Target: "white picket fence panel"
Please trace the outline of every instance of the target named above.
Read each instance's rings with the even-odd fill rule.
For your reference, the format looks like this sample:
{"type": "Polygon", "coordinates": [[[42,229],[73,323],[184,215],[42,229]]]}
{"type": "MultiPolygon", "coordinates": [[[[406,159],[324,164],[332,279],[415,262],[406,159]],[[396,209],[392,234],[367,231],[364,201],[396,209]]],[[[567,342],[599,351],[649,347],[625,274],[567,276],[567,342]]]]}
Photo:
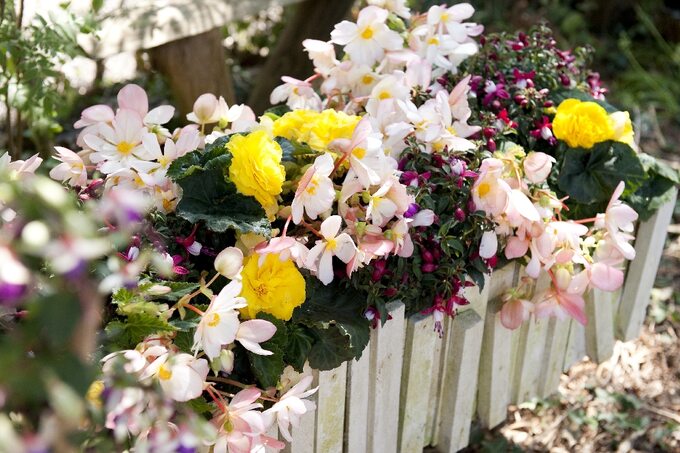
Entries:
{"type": "MultiPolygon", "coordinates": [[[[639,224],[635,246],[637,256],[628,268],[623,289],[614,293],[594,291],[588,296],[586,305],[589,322],[586,328],[573,320],[542,320],[526,323],[514,332],[504,329],[499,320],[500,298],[505,290],[517,284],[524,271],[515,262],[497,270],[487,281],[482,291],[474,287],[468,288],[467,296],[472,303],[452,320],[445,319],[442,339],[435,333],[433,317],[417,315],[405,320],[403,303],[395,303],[388,306],[393,319],[371,332],[370,342],[360,358],[331,371],[312,371],[319,391],[315,397],[318,410],[303,417],[299,426],[293,430],[294,441],[285,449],[286,453],[398,453],[419,453],[428,447],[440,453],[453,453],[468,445],[471,426],[475,418],[482,426],[494,427],[506,420],[507,405],[521,403],[537,397],[546,397],[557,391],[561,373],[586,356],[599,363],[611,357],[616,339],[631,340],[639,335],[675,202],[675,196],[649,220],[639,224]]],[[[541,291],[550,281],[540,278],[534,291],[541,291]]]]}

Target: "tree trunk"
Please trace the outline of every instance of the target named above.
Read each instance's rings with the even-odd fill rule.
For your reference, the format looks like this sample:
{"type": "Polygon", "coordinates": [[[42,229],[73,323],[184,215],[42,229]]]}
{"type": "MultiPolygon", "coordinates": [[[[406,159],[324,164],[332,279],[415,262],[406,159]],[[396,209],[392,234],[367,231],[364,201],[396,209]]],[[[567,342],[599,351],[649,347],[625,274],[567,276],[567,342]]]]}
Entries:
{"type": "Polygon", "coordinates": [[[355,2],[351,0],[336,0],[332,1],[306,0],[296,6],[296,12],[284,29],[275,47],[267,59],[253,88],[248,103],[256,113],[261,113],[269,107],[269,97],[272,90],[281,83],[281,76],[286,75],[297,78],[304,79],[313,74],[313,66],[307,55],[303,50],[302,43],[304,39],[316,39],[327,41],[335,24],[346,18],[355,2]]]}
{"type": "Polygon", "coordinates": [[[229,105],[234,103],[234,92],[232,76],[226,62],[226,55],[222,42],[221,31],[217,28],[210,31],[194,36],[177,40],[148,50],[152,66],[166,77],[173,94],[176,104],[183,115],[192,111],[193,104],[197,97],[204,93],[212,93],[218,96],[224,96],[229,105]]]}

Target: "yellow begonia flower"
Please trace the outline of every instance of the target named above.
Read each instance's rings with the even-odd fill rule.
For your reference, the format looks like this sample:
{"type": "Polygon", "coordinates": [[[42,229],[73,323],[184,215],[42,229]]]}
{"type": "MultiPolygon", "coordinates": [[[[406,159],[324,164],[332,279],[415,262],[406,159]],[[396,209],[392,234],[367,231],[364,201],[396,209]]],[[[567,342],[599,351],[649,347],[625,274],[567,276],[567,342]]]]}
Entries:
{"type": "Polygon", "coordinates": [[[341,138],[350,139],[357,124],[362,117],[352,115],[348,115],[342,112],[329,109],[322,112],[307,110],[297,110],[288,112],[274,122],[273,129],[273,134],[287,139],[306,143],[313,149],[319,151],[327,151],[329,142],[341,138]]]}
{"type": "Polygon", "coordinates": [[[597,143],[609,140],[622,142],[633,146],[633,131],[628,112],[617,112],[610,114],[599,104],[589,101],[584,102],[577,99],[565,99],[558,107],[554,118],[552,122],[553,132],[556,138],[564,141],[571,147],[590,148],[597,143]]]}
{"type": "Polygon", "coordinates": [[[282,320],[289,320],[295,307],[299,306],[305,301],[306,295],[305,279],[291,259],[281,260],[277,254],[270,253],[263,257],[256,254],[247,258],[242,272],[243,285],[241,295],[246,299],[248,306],[240,310],[243,317],[253,318],[260,312],[268,313],[282,320]]]}
{"type": "Polygon", "coordinates": [[[278,143],[271,139],[265,131],[259,130],[246,135],[234,135],[227,145],[228,150],[232,153],[233,157],[229,170],[229,179],[235,184],[238,191],[242,194],[255,197],[268,213],[275,212],[277,207],[276,196],[282,192],[282,186],[285,180],[285,169],[281,164],[282,150],[278,143]]]}

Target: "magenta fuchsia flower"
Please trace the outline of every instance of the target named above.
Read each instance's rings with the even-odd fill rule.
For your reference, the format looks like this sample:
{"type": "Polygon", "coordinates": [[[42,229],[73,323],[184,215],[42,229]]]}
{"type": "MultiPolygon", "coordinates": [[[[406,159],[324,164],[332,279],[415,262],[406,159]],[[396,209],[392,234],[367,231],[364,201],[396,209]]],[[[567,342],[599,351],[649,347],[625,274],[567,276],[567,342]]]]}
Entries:
{"type": "Polygon", "coordinates": [[[506,91],[504,83],[495,83],[490,80],[486,80],[484,88],[484,96],[481,103],[485,106],[489,106],[494,100],[501,99],[510,99],[510,94],[506,91]]]}

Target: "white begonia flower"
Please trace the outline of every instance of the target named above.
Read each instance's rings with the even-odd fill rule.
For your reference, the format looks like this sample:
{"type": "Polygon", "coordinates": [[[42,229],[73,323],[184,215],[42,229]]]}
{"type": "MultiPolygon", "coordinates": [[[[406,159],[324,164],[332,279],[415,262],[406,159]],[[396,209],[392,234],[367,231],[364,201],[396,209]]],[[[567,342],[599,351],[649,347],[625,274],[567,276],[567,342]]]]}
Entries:
{"type": "Polygon", "coordinates": [[[320,281],[327,285],[333,280],[334,275],[332,261],[333,256],[336,256],[345,263],[348,263],[356,253],[356,247],[351,237],[346,233],[339,233],[342,223],[342,218],[338,215],[332,215],[322,222],[320,228],[323,239],[317,240],[316,244],[310,251],[307,257],[306,263],[306,267],[311,270],[315,271],[320,281]]]}
{"type": "Polygon", "coordinates": [[[331,33],[331,41],[344,47],[344,51],[355,62],[371,66],[382,59],[387,51],[395,51],[403,48],[403,40],[399,34],[389,29],[385,23],[389,14],[387,10],[374,6],[368,6],[361,10],[356,23],[345,20],[335,26],[335,28],[331,33]]]}
{"type": "Polygon", "coordinates": [[[308,389],[314,379],[312,375],[304,377],[286,393],[270,408],[263,412],[264,421],[267,426],[273,424],[275,418],[280,432],[287,441],[292,442],[292,437],[290,431],[290,426],[296,427],[299,426],[300,417],[312,410],[316,407],[315,403],[304,399],[317,391],[318,387],[310,390],[308,389]]]}
{"type": "Polygon", "coordinates": [[[386,196],[394,184],[392,180],[389,180],[384,184],[374,193],[370,197],[369,203],[366,212],[366,219],[370,218],[373,225],[376,225],[381,227],[394,217],[397,211],[397,204],[386,196]]]}
{"type": "Polygon", "coordinates": [[[193,351],[203,350],[210,359],[218,358],[222,346],[230,344],[235,341],[240,322],[238,309],[243,308],[247,306],[246,300],[239,296],[242,286],[240,281],[234,280],[224,287],[218,295],[214,297],[209,306],[202,316],[194,335],[193,351]]]}
{"type": "Polygon", "coordinates": [[[335,190],[330,175],[333,171],[334,167],[334,158],[329,152],[315,158],[314,164],[308,168],[302,177],[298,185],[292,205],[292,219],[294,223],[299,224],[303,218],[303,212],[306,212],[310,219],[316,219],[318,215],[330,209],[335,199],[335,190]]]}
{"type": "Polygon", "coordinates": [[[301,43],[308,54],[313,63],[316,72],[324,75],[325,76],[329,75],[331,70],[339,64],[335,53],[335,49],[332,43],[313,39],[306,39],[301,43]]]}
{"type": "Polygon", "coordinates": [[[497,234],[493,231],[485,231],[482,236],[481,242],[480,243],[479,254],[481,258],[488,259],[492,257],[496,254],[498,245],[497,234]]]}
{"type": "Polygon", "coordinates": [[[146,368],[140,376],[140,381],[153,377],[157,378],[162,389],[166,395],[176,401],[183,402],[199,397],[202,393],[209,369],[208,362],[204,359],[198,359],[191,355],[186,353],[181,353],[173,354],[166,352],[158,357],[150,364],[146,368]]]}
{"type": "Polygon", "coordinates": [[[375,6],[383,8],[396,15],[406,19],[410,18],[411,16],[410,10],[407,5],[407,0],[367,0],[368,5],[375,6]]]}
{"type": "Polygon", "coordinates": [[[87,171],[81,157],[74,152],[66,148],[58,146],[54,146],[58,155],[53,157],[57,160],[61,162],[51,170],[49,174],[51,178],[61,181],[67,181],[69,185],[82,187],[87,185],[87,171]]]}
{"type": "Polygon", "coordinates": [[[322,100],[312,87],[311,83],[303,81],[288,76],[284,76],[280,78],[284,83],[276,87],[272,92],[270,96],[270,101],[273,105],[285,102],[288,107],[293,110],[306,109],[320,111],[322,108],[322,100]]]}

